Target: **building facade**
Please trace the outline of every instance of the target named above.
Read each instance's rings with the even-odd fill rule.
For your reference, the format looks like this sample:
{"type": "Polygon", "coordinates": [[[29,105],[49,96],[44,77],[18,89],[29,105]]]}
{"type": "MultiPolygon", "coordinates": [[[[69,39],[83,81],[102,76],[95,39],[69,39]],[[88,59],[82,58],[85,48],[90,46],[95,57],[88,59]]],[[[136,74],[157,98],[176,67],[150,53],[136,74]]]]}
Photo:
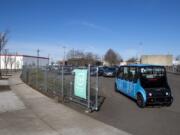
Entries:
{"type": "Polygon", "coordinates": [[[150,64],[159,65],[168,66],[172,66],[173,64],[173,56],[171,55],[142,55],[141,58],[141,63],[144,64],[150,64]]]}
{"type": "Polygon", "coordinates": [[[24,65],[29,66],[35,66],[39,65],[40,66],[44,66],[49,65],[49,58],[43,57],[32,56],[26,55],[1,55],[0,58],[1,56],[0,61],[0,68],[3,69],[22,69],[22,68],[24,65]]]}

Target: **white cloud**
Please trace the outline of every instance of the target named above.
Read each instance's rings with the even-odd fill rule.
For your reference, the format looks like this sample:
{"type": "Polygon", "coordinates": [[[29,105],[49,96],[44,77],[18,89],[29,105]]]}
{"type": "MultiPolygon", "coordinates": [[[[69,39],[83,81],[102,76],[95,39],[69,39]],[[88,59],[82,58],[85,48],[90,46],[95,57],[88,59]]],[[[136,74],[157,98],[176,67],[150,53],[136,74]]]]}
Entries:
{"type": "Polygon", "coordinates": [[[80,23],[82,24],[81,25],[89,27],[93,29],[95,29],[103,31],[110,31],[110,29],[97,25],[89,22],[84,21],[80,23]]]}
{"type": "Polygon", "coordinates": [[[84,21],[73,21],[67,24],[74,25],[79,25],[87,27],[95,30],[98,30],[106,32],[112,31],[110,29],[96,24],[90,22],[84,21]]]}

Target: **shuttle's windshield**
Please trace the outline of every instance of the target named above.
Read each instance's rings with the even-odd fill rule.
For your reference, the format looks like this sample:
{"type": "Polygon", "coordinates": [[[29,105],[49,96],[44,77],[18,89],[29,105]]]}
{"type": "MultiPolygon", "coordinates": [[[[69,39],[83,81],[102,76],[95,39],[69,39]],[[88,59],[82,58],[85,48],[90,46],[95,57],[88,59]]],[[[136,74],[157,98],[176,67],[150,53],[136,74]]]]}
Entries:
{"type": "Polygon", "coordinates": [[[144,88],[150,88],[165,87],[166,85],[166,75],[164,67],[151,66],[149,67],[143,67],[140,69],[141,77],[141,83],[144,88]]]}

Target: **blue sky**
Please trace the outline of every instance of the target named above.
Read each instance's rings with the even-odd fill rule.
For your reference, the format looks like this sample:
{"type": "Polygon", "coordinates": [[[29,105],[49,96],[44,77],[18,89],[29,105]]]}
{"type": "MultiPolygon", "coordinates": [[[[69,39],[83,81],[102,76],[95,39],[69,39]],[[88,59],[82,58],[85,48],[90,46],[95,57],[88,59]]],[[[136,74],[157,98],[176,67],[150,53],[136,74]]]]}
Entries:
{"type": "Polygon", "coordinates": [[[91,51],[103,55],[109,47],[118,52],[124,59],[141,54],[171,54],[176,55],[180,54],[180,0],[0,0],[0,31],[10,29],[9,40],[7,47],[10,51],[15,52],[17,51],[22,54],[36,55],[37,47],[41,50],[40,55],[53,57],[54,60],[61,59],[63,55],[62,45],[67,47],[66,51],[73,48],[82,50],[83,51],[91,51]]]}

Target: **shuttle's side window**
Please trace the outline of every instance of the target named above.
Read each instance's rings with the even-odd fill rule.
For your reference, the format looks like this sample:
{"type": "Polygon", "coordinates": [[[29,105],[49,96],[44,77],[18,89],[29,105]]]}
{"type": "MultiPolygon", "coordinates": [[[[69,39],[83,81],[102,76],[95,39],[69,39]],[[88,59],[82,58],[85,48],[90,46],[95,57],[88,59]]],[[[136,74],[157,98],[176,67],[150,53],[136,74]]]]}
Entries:
{"type": "Polygon", "coordinates": [[[118,72],[118,78],[123,79],[123,67],[120,67],[119,71],[118,72]]]}
{"type": "Polygon", "coordinates": [[[136,81],[137,77],[137,72],[136,67],[130,67],[129,70],[129,76],[128,77],[129,81],[136,81]]]}
{"type": "Polygon", "coordinates": [[[128,80],[129,80],[128,77],[128,67],[124,67],[123,75],[123,79],[128,80]]]}

